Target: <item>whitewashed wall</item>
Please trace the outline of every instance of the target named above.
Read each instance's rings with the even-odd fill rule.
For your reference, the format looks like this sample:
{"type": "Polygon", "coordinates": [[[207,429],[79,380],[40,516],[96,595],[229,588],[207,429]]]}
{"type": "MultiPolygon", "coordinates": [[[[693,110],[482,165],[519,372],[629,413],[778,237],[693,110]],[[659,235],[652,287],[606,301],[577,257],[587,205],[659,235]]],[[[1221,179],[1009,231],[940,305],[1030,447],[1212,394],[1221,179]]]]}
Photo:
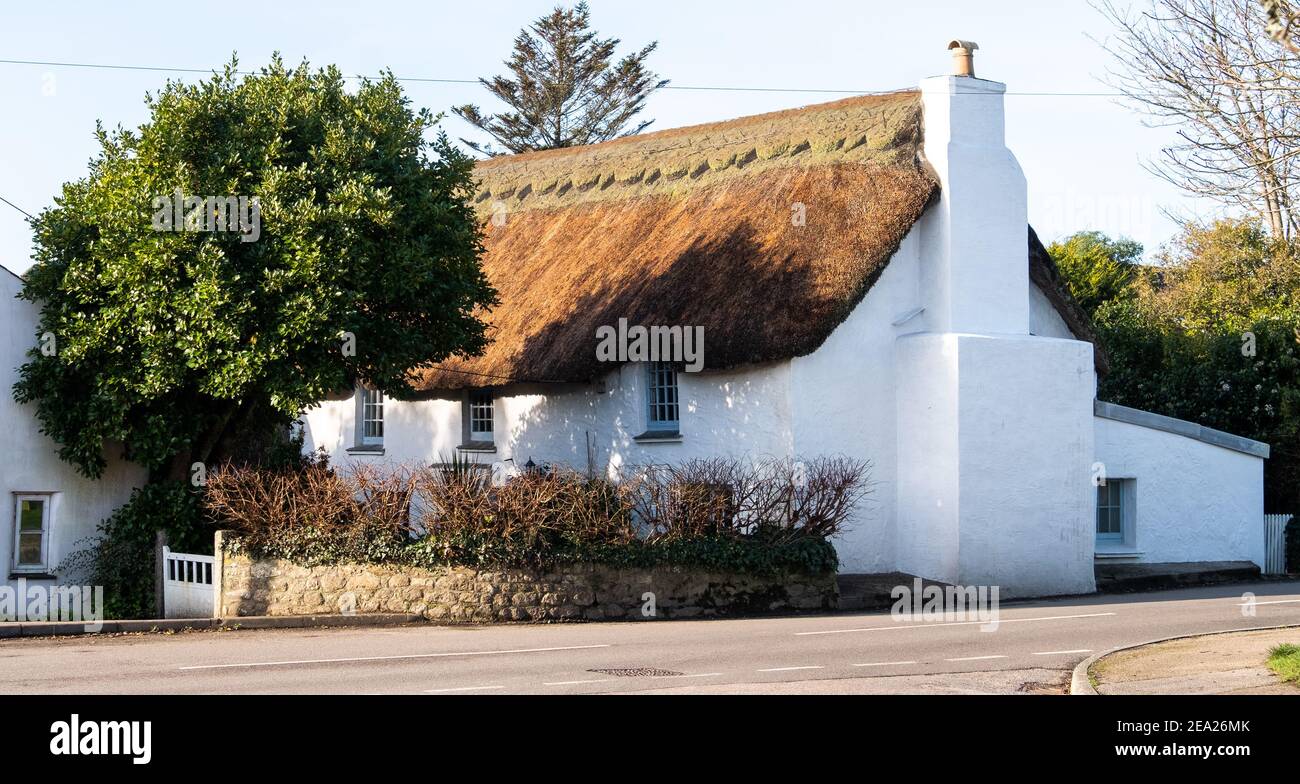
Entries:
{"type": "Polygon", "coordinates": [[[927,329],[928,314],[920,308],[917,230],[912,230],[863,301],[814,354],[794,359],[791,364],[791,399],[793,403],[794,453],[802,457],[843,455],[871,462],[871,493],[860,506],[852,524],[835,542],[843,571],[854,574],[896,570],[896,498],[898,475],[897,442],[898,434],[895,402],[897,337],[927,329]]]}
{"type": "MultiPolygon", "coordinates": [[[[631,364],[614,370],[597,384],[566,386],[561,393],[547,393],[526,385],[507,386],[497,393],[494,421],[496,453],[474,455],[484,462],[513,460],[520,466],[526,462],[565,464],[584,471],[588,464],[587,433],[591,433],[593,464],[598,471],[648,463],[674,463],[693,458],[723,455],[761,457],[790,455],[792,446],[788,361],[733,371],[678,375],[682,440],[668,443],[639,443],[633,439],[646,431],[645,366],[631,364]]],[[[386,401],[384,454],[360,455],[346,451],[355,445],[356,400],[349,398],[322,403],[304,414],[306,449],[325,448],[334,464],[430,462],[448,458],[462,442],[461,403],[458,399],[386,401]]]]}
{"type": "Polygon", "coordinates": [[[1263,518],[1263,459],[1177,434],[1095,416],[1094,421],[1097,460],[1103,464],[1108,478],[1135,480],[1135,549],[1139,554],[1128,560],[1145,563],[1248,560],[1262,566],[1264,557],[1263,518]]]}
{"type": "MultiPolygon", "coordinates": [[[[13,586],[15,493],[52,493],[50,544],[50,564],[55,567],[74,551],[83,548],[96,533],[97,525],[128,499],[133,489],[144,484],[148,474],[141,468],[113,458],[101,480],[90,480],[77,473],[73,466],[58,459],[56,443],[39,432],[39,425],[32,406],[18,406],[12,395],[18,367],[26,361],[26,351],[34,345],[38,310],[32,303],[15,299],[22,282],[9,271],[0,267],[0,425],[4,428],[7,453],[0,465],[0,565],[3,582],[13,586]]],[[[59,581],[75,579],[77,575],[58,574],[59,581]]]]}

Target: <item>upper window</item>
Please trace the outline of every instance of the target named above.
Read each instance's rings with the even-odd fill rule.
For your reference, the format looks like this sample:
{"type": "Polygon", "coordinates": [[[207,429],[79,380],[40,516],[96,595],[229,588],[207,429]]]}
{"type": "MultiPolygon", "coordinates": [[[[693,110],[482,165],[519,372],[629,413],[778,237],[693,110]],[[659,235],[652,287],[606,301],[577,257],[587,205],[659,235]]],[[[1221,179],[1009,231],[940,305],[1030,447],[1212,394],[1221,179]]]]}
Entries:
{"type": "Polygon", "coordinates": [[[470,441],[493,441],[494,424],[493,420],[494,408],[493,399],[491,393],[472,392],[469,401],[470,441]]]}
{"type": "Polygon", "coordinates": [[[1125,537],[1125,522],[1130,493],[1126,493],[1126,482],[1122,480],[1108,479],[1106,483],[1097,487],[1096,524],[1097,540],[1102,541],[1123,541],[1125,537]]]}
{"type": "Polygon", "coordinates": [[[648,429],[652,431],[677,431],[679,427],[678,374],[672,363],[660,362],[653,362],[648,365],[648,384],[647,388],[648,414],[648,429]]]}
{"type": "Polygon", "coordinates": [[[367,388],[363,388],[361,396],[361,444],[366,445],[382,445],[384,436],[384,396],[382,391],[367,388]]]}
{"type": "Polygon", "coordinates": [[[50,503],[51,499],[50,495],[23,494],[15,496],[15,501],[13,565],[15,571],[26,572],[48,572],[50,516],[50,503]]]}

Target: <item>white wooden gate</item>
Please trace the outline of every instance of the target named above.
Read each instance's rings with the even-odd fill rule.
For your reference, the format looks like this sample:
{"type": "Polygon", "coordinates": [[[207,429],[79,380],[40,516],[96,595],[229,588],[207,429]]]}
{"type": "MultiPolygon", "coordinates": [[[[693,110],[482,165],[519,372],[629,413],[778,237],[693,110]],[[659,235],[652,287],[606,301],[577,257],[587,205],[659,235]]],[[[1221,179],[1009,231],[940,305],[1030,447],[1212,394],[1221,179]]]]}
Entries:
{"type": "Polygon", "coordinates": [[[205,618],[214,617],[215,607],[213,580],[214,556],[174,552],[163,546],[164,618],[205,618]]]}
{"type": "Polygon", "coordinates": [[[1264,574],[1287,574],[1286,553],[1286,528],[1294,515],[1288,514],[1265,515],[1265,534],[1266,548],[1264,570],[1264,574]]]}

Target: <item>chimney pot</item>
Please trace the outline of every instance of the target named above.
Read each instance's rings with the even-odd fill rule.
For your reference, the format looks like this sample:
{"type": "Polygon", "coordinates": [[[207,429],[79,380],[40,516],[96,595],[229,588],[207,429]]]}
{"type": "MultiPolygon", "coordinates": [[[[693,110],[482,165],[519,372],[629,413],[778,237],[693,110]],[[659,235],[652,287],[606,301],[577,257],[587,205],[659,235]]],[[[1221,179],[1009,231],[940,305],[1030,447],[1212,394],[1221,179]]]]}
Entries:
{"type": "Polygon", "coordinates": [[[948,48],[953,54],[953,76],[959,76],[974,77],[974,51],[980,49],[976,42],[954,39],[949,43],[948,48]]]}

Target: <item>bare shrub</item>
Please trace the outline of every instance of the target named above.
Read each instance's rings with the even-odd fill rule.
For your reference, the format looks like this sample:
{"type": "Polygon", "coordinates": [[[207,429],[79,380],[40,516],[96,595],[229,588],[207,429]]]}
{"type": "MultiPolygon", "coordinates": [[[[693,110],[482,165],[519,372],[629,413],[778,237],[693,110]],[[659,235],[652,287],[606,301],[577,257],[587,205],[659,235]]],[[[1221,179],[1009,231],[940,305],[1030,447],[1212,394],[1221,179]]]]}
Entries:
{"type": "Polygon", "coordinates": [[[208,514],[220,525],[242,533],[244,545],[310,559],[401,559],[411,556],[406,548],[418,538],[416,551],[441,562],[536,563],[557,552],[580,553],[596,548],[742,540],[781,544],[803,540],[826,540],[840,532],[867,491],[868,464],[840,456],[810,460],[769,459],[755,463],[729,458],[696,459],[676,465],[644,466],[620,484],[562,468],[526,473],[495,487],[484,468],[459,460],[412,468],[361,466],[339,473],[320,460],[294,471],[224,465],[210,476],[206,496],[208,514]]]}

